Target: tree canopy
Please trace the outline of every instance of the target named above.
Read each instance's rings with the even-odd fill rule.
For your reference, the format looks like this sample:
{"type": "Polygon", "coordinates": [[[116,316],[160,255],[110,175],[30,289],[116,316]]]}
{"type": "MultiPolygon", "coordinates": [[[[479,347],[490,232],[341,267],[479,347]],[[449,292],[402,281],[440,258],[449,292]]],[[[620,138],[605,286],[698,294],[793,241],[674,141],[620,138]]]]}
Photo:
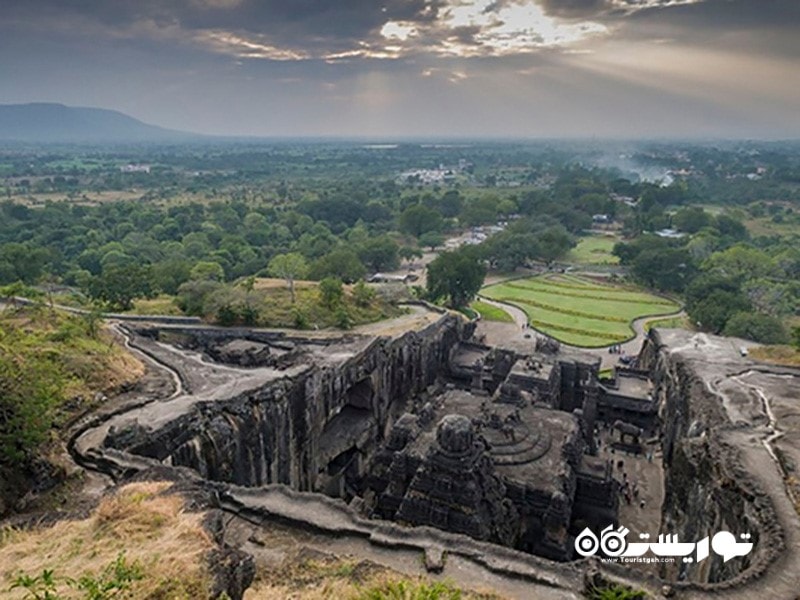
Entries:
{"type": "Polygon", "coordinates": [[[305,276],[308,271],[308,265],[304,257],[297,253],[289,253],[285,254],[279,254],[272,258],[268,267],[270,273],[277,277],[284,278],[291,295],[292,303],[296,300],[294,284],[296,280],[305,276]]]}
{"type": "Polygon", "coordinates": [[[445,299],[450,307],[457,308],[466,306],[475,296],[482,286],[486,275],[486,266],[475,251],[471,248],[463,248],[458,250],[442,253],[428,265],[427,278],[427,288],[429,297],[435,301],[445,299]]]}

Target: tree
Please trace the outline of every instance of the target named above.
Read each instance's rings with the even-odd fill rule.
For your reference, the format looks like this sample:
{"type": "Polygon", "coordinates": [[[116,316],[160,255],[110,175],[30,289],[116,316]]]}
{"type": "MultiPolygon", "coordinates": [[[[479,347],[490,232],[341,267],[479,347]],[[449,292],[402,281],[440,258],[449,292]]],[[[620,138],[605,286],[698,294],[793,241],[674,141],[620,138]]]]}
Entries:
{"type": "Polygon", "coordinates": [[[746,282],[742,287],[743,292],[753,305],[755,309],[759,312],[777,317],[784,317],[792,314],[798,304],[798,284],[768,279],[753,279],[746,282]]]}
{"type": "Polygon", "coordinates": [[[362,278],[366,272],[366,268],[359,258],[355,251],[347,247],[340,247],[321,257],[314,261],[309,270],[309,277],[314,280],[319,280],[329,277],[336,277],[347,283],[352,283],[362,278]]]}
{"type": "Polygon", "coordinates": [[[206,280],[221,281],[224,279],[225,273],[223,267],[218,262],[210,261],[199,261],[190,271],[190,279],[195,280],[206,280]]]}
{"type": "Polygon", "coordinates": [[[772,316],[759,313],[747,312],[740,312],[733,315],[727,322],[724,329],[725,335],[743,338],[766,344],[782,344],[789,342],[789,336],[785,328],[780,320],[772,316]]]}
{"type": "Polygon", "coordinates": [[[773,259],[773,263],[777,269],[779,269],[783,276],[789,279],[800,280],[800,249],[796,248],[788,248],[778,253],[773,259]]]}
{"type": "Polygon", "coordinates": [[[472,248],[463,248],[458,250],[443,253],[435,259],[428,265],[427,283],[428,296],[435,301],[447,298],[450,306],[454,308],[463,307],[471,301],[483,285],[486,273],[486,267],[472,248]]]}
{"type": "Polygon", "coordinates": [[[340,304],[343,297],[343,288],[342,281],[336,278],[330,277],[326,277],[318,284],[322,302],[328,309],[332,309],[339,304],[340,304]]]}
{"type": "Polygon", "coordinates": [[[496,208],[498,214],[507,217],[517,213],[519,209],[517,204],[513,199],[507,198],[502,200],[498,203],[496,208]]]}
{"type": "Polygon", "coordinates": [[[665,239],[654,235],[643,235],[628,243],[619,242],[615,244],[613,249],[612,254],[620,259],[620,263],[624,265],[628,265],[632,264],[639,254],[647,250],[652,250],[656,252],[662,251],[670,246],[669,242],[665,239]]]}
{"type": "Polygon", "coordinates": [[[633,260],[632,273],[636,278],[647,285],[660,290],[681,292],[691,280],[695,273],[695,268],[690,255],[685,249],[677,248],[667,248],[663,250],[648,249],[642,252],[633,260]]]}
{"type": "Polygon", "coordinates": [[[286,281],[291,297],[291,302],[294,303],[296,299],[294,286],[295,280],[306,276],[308,270],[308,266],[304,257],[297,253],[289,253],[285,254],[277,254],[269,263],[268,270],[273,276],[282,278],[286,281]]]}
{"type": "Polygon", "coordinates": [[[445,242],[445,238],[442,234],[432,231],[425,233],[419,237],[419,244],[424,247],[428,247],[430,251],[434,251],[436,247],[442,246],[445,242]]]}
{"type": "Polygon", "coordinates": [[[494,196],[483,196],[472,200],[465,204],[459,216],[459,221],[468,226],[473,226],[491,223],[497,221],[497,209],[498,199],[494,196]]]}
{"type": "Polygon", "coordinates": [[[504,231],[493,236],[481,245],[480,250],[493,267],[503,272],[513,272],[516,268],[524,266],[528,260],[535,258],[539,253],[539,243],[537,237],[531,233],[515,233],[511,231],[504,231]]]}
{"type": "Polygon", "coordinates": [[[419,238],[423,234],[432,231],[439,231],[442,226],[442,219],[441,214],[437,211],[420,204],[410,206],[404,210],[400,216],[399,223],[400,230],[419,238]]]}
{"type": "Polygon", "coordinates": [[[732,240],[742,240],[746,239],[748,235],[747,230],[743,223],[725,214],[721,214],[715,218],[715,227],[722,235],[732,240]]]}
{"type": "Polygon", "coordinates": [[[537,235],[538,240],[537,249],[538,250],[537,257],[549,263],[567,253],[576,244],[573,238],[562,225],[557,225],[552,227],[549,227],[537,235]]]}
{"type": "Polygon", "coordinates": [[[89,285],[89,293],[92,298],[106,303],[110,308],[126,311],[132,308],[134,299],[151,295],[152,291],[150,279],[150,266],[131,265],[114,265],[106,267],[99,276],[92,278],[89,285]]]}
{"type": "Polygon", "coordinates": [[[173,295],[177,293],[178,288],[191,277],[191,270],[190,263],[184,259],[180,258],[172,258],[158,263],[153,266],[152,279],[155,288],[167,294],[173,295]]]}
{"type": "Polygon", "coordinates": [[[49,254],[45,249],[25,244],[15,243],[8,243],[0,246],[0,285],[14,282],[18,280],[28,284],[36,283],[43,273],[46,262],[49,254]]]}
{"type": "Polygon", "coordinates": [[[399,259],[398,255],[399,247],[392,239],[384,235],[372,238],[362,245],[358,252],[359,256],[364,263],[375,272],[397,268],[399,264],[399,259]]]}
{"type": "Polygon", "coordinates": [[[742,297],[741,289],[737,281],[732,278],[716,273],[710,273],[706,272],[696,276],[687,287],[684,294],[686,306],[690,312],[694,306],[707,299],[714,291],[721,290],[742,297]]]}
{"type": "Polygon", "coordinates": [[[740,294],[720,289],[716,289],[701,300],[691,305],[687,305],[687,312],[695,323],[704,330],[719,334],[724,330],[729,319],[735,314],[752,310],[749,302],[740,294]]]}
{"type": "Polygon", "coordinates": [[[710,215],[704,211],[702,207],[693,206],[680,209],[672,218],[672,223],[674,227],[681,231],[689,233],[696,233],[710,224],[712,219],[710,215]]]}
{"type": "MultiPolygon", "coordinates": [[[[398,255],[402,260],[406,261],[410,261],[415,258],[422,258],[423,254],[422,250],[418,248],[413,247],[409,246],[402,246],[398,251],[398,255]]],[[[431,235],[438,235],[436,234],[424,234],[424,236],[431,235]]]]}
{"type": "Polygon", "coordinates": [[[225,285],[220,282],[213,280],[190,280],[179,287],[176,300],[176,303],[183,312],[189,315],[201,316],[205,314],[209,298],[221,289],[225,285]]]}
{"type": "Polygon", "coordinates": [[[442,215],[447,218],[452,218],[458,216],[462,209],[463,205],[463,199],[457,190],[449,190],[443,194],[436,204],[442,215]]]}
{"type": "Polygon", "coordinates": [[[771,276],[776,269],[773,265],[769,256],[761,250],[740,244],[729,248],[723,251],[713,253],[704,266],[707,270],[720,273],[725,276],[741,280],[771,276]]]}

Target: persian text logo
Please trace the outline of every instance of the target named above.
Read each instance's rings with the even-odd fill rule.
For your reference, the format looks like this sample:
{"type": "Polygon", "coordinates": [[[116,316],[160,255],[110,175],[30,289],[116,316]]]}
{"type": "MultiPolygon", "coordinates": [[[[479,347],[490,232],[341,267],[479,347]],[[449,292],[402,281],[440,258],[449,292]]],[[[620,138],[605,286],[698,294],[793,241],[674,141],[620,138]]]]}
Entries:
{"type": "MultiPolygon", "coordinates": [[[[658,535],[658,542],[634,542],[628,543],[626,538],[630,530],[621,526],[616,530],[610,525],[603,529],[599,538],[587,527],[575,538],[575,550],[580,556],[589,557],[601,552],[605,557],[626,559],[644,556],[648,551],[658,557],[664,558],[669,557],[673,558],[682,557],[683,562],[689,563],[702,561],[709,557],[711,551],[722,557],[725,563],[735,557],[750,554],[754,543],[747,541],[752,537],[749,533],[740,535],[740,542],[735,535],[727,531],[722,531],[711,536],[707,536],[697,542],[678,542],[678,535],[658,535]]],[[[640,534],[639,538],[646,541],[650,538],[650,534],[640,534]]]]}

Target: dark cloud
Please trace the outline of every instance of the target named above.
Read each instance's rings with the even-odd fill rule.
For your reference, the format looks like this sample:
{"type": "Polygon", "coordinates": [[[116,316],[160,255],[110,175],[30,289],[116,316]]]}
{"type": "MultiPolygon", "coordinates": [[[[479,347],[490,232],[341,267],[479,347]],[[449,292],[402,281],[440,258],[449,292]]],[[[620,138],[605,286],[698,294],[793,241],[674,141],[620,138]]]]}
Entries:
{"type": "Polygon", "coordinates": [[[690,29],[707,28],[717,29],[735,27],[751,28],[760,24],[782,27],[797,27],[800,23],[800,1],[796,0],[536,0],[548,14],[568,18],[619,19],[623,18],[642,23],[652,22],[669,23],[690,29]]]}
{"type": "Polygon", "coordinates": [[[696,4],[674,7],[667,10],[650,10],[631,15],[620,28],[618,35],[631,42],[646,42],[650,40],[664,40],[675,47],[699,47],[730,53],[731,57],[743,54],[792,60],[800,60],[800,0],[707,0],[696,4]]]}
{"type": "Polygon", "coordinates": [[[722,31],[734,29],[787,28],[797,28],[800,24],[800,3],[796,0],[705,0],[701,2],[670,7],[668,10],[650,9],[631,16],[631,22],[671,25],[677,29],[695,33],[699,30],[722,31]]]}
{"type": "Polygon", "coordinates": [[[389,20],[425,23],[434,21],[445,0],[336,0],[196,0],[112,0],[30,0],[12,3],[9,16],[35,23],[80,18],[121,30],[143,23],[150,23],[158,27],[179,27],[189,33],[200,30],[229,30],[258,37],[273,44],[297,48],[320,49],[336,51],[370,38],[389,20]]]}
{"type": "Polygon", "coordinates": [[[0,102],[52,101],[114,108],[165,126],[215,133],[320,134],[541,135],[774,135],[800,135],[800,90],[792,83],[800,53],[800,0],[561,0],[383,0],[0,0],[0,102]],[[385,38],[380,31],[391,22],[385,38]]]}
{"type": "Polygon", "coordinates": [[[480,42],[476,40],[476,36],[481,33],[481,27],[477,26],[460,26],[452,29],[449,33],[451,39],[457,41],[462,44],[469,45],[480,45],[480,42]]]}
{"type": "Polygon", "coordinates": [[[606,13],[612,8],[609,0],[541,0],[540,3],[547,13],[552,15],[571,18],[580,17],[596,17],[606,13]]]}

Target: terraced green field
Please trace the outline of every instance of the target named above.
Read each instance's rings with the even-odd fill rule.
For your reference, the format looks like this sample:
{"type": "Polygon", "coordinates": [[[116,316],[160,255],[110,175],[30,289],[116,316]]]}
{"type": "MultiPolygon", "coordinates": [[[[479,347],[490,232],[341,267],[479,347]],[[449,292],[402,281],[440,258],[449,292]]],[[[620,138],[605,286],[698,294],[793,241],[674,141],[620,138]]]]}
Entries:
{"type": "Polygon", "coordinates": [[[632,321],[645,316],[667,314],[678,311],[679,306],[674,302],[631,287],[597,282],[581,277],[571,275],[549,274],[532,278],[515,280],[489,286],[481,290],[481,295],[491,299],[507,302],[517,306],[527,314],[531,326],[567,344],[586,347],[601,347],[625,341],[633,336],[632,321]]]}
{"type": "Polygon", "coordinates": [[[488,303],[479,301],[473,301],[470,305],[471,308],[480,314],[483,319],[490,321],[513,323],[514,320],[512,316],[502,309],[488,303]]]}

